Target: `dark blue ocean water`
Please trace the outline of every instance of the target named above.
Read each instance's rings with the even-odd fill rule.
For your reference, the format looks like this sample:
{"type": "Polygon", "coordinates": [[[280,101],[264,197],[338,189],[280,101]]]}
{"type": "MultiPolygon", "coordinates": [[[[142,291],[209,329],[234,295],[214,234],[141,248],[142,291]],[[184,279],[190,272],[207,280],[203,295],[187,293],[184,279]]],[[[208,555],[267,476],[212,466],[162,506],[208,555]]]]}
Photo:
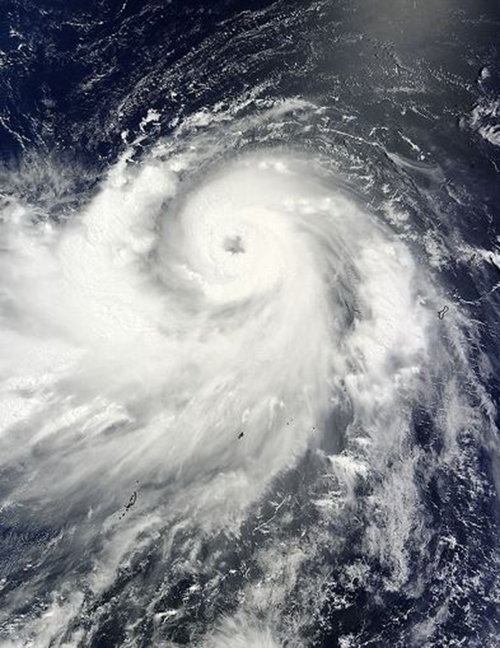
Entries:
{"type": "MultiPolygon", "coordinates": [[[[237,119],[250,118],[263,105],[297,96],[323,108],[309,120],[292,120],[268,137],[263,129],[249,127],[239,150],[248,152],[264,147],[292,147],[304,154],[344,162],[373,213],[381,216],[389,185],[411,223],[389,222],[396,235],[405,237],[419,265],[430,270],[446,297],[436,308],[447,306],[475,325],[466,350],[468,371],[457,369],[456,380],[486,422],[459,433],[455,463],[440,462],[446,447],[439,419],[447,402],[445,381],[434,383],[434,403],[414,407],[411,446],[419,452],[414,478],[427,545],[407,546],[408,570],[404,579],[388,587],[385,560],[366,555],[364,533],[369,526],[385,526],[384,512],[353,505],[350,527],[335,521],[325,530],[332,537],[301,571],[304,581],[323,572],[329,594],[304,617],[299,583],[281,611],[283,618],[298,618],[297,645],[347,648],[399,646],[500,646],[499,464],[495,409],[499,394],[500,272],[500,162],[500,7],[490,0],[444,0],[322,1],[315,2],[134,0],[62,1],[0,0],[0,198],[19,198],[56,222],[67,221],[98,191],[99,181],[131,141],[141,136],[133,151],[136,164],[161,138],[181,138],[176,125],[197,113],[248,98],[237,119]],[[348,582],[345,565],[365,565],[348,582]],[[144,122],[149,110],[161,117],[144,122]],[[485,389],[482,397],[473,379],[485,389]]],[[[65,633],[37,645],[74,645],[101,648],[128,645],[133,620],[136,646],[194,645],[225,615],[237,612],[244,580],[234,575],[216,593],[199,594],[214,575],[247,565],[247,579],[264,578],[265,570],[251,559],[258,547],[299,537],[317,521],[312,500],[320,494],[318,458],[307,456],[298,469],[273,486],[276,492],[291,494],[292,526],[283,527],[279,513],[263,537],[256,522],[275,510],[266,502],[245,524],[239,539],[218,536],[202,540],[201,554],[221,556],[204,576],[179,576],[172,564],[163,562],[161,544],[149,543],[97,601],[89,597],[65,633]],[[168,621],[159,632],[151,615],[142,615],[144,602],[140,595],[161,582],[166,584],[157,609],[184,609],[183,619],[168,621]],[[74,629],[84,629],[79,641],[74,629]]],[[[48,524],[35,505],[30,516],[13,514],[6,502],[36,463],[31,455],[24,465],[2,466],[0,493],[5,501],[0,517],[0,577],[7,602],[0,629],[5,640],[38,614],[37,601],[64,582],[66,573],[85,573],[100,542],[73,541],[51,551],[59,535],[83,514],[68,505],[68,519],[48,524]],[[34,583],[31,593],[23,599],[25,584],[34,583]]],[[[331,420],[330,453],[343,451],[342,421],[331,420]]],[[[369,500],[372,484],[358,484],[360,503],[369,500]]],[[[177,561],[184,559],[181,541],[177,561]]]]}

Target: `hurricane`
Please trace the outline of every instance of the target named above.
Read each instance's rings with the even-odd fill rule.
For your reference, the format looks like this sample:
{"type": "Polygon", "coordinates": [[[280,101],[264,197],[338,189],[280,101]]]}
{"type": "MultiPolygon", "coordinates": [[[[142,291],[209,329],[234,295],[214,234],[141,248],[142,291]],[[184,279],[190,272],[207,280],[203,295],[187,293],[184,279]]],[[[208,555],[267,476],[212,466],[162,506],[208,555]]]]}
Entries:
{"type": "MultiPolygon", "coordinates": [[[[7,647],[228,647],[495,646],[498,634],[498,437],[496,408],[498,247],[496,208],[486,181],[475,191],[470,174],[480,174],[446,138],[473,138],[485,158],[477,164],[485,178],[498,172],[493,63],[486,63],[476,80],[476,97],[450,131],[421,86],[425,68],[370,40],[368,45],[399,67],[396,103],[363,106],[362,66],[350,92],[325,73],[318,50],[324,24],[338,30],[339,53],[366,46],[365,22],[354,26],[349,12],[330,23],[333,2],[313,3],[298,14],[278,1],[251,10],[223,3],[210,14],[200,8],[178,20],[192,30],[174,58],[159,46],[177,32],[174,13],[165,24],[158,2],[135,9],[125,3],[118,14],[73,7],[51,15],[50,39],[64,49],[51,27],[77,30],[79,58],[89,64],[88,78],[65,92],[75,103],[56,108],[46,99],[46,111],[61,111],[53,127],[59,139],[38,128],[41,144],[29,146],[21,128],[0,170],[0,643],[7,647]],[[271,33],[295,34],[304,19],[309,40],[299,37],[279,73],[271,33]],[[210,26],[202,39],[197,15],[224,28],[230,50],[210,26]],[[305,91],[292,80],[314,70],[318,87],[305,91]],[[149,69],[141,57],[159,47],[164,56],[149,69]],[[209,79],[224,98],[202,95],[209,79]],[[77,102],[96,108],[79,122],[77,102]],[[107,69],[105,60],[115,48],[125,48],[107,69]],[[140,57],[129,67],[127,46],[140,57]],[[135,50],[142,33],[152,40],[135,50]],[[104,55],[98,65],[88,46],[104,55]],[[153,16],[162,26],[157,44],[153,16]]],[[[428,82],[459,84],[458,77],[427,73],[428,82]]],[[[14,121],[10,113],[0,121],[12,137],[14,121]]]]}

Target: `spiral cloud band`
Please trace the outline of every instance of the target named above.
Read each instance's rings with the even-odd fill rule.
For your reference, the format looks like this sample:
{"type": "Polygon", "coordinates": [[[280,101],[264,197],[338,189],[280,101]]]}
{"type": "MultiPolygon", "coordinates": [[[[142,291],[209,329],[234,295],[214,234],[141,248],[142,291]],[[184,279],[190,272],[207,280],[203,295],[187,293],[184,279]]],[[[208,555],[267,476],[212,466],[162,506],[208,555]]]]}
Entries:
{"type": "MultiPolygon", "coordinates": [[[[401,443],[413,394],[418,392],[432,342],[428,310],[419,291],[420,277],[409,249],[373,217],[351,190],[302,155],[265,149],[223,160],[214,170],[199,174],[197,152],[171,155],[158,151],[136,166],[125,154],[77,217],[61,225],[43,219],[36,223],[28,205],[13,201],[5,206],[8,217],[3,227],[2,294],[2,409],[4,413],[1,462],[11,475],[8,503],[21,521],[31,506],[43,512],[51,529],[61,529],[69,510],[81,526],[63,532],[52,541],[61,548],[70,540],[83,550],[92,545],[99,561],[99,576],[80,577],[76,568],[70,602],[48,602],[51,622],[42,621],[48,642],[54,637],[82,638],[69,624],[79,609],[104,593],[136,550],[161,534],[171,551],[178,533],[197,528],[201,534],[235,533],[275,480],[313,451],[327,459],[329,473],[346,496],[370,470],[381,470],[384,454],[401,443]],[[123,518],[123,501],[132,493],[123,518]]],[[[209,638],[210,645],[250,645],[250,636],[274,646],[271,631],[251,624],[238,635],[242,616],[209,638]]],[[[33,622],[25,632],[32,638],[42,627],[33,622]]],[[[168,613],[150,612],[156,623],[168,619],[168,613]]],[[[191,545],[177,550],[186,555],[197,551],[191,545]]],[[[35,597],[41,585],[32,582],[30,595],[35,597]]],[[[318,499],[318,508],[332,504],[318,499]]]]}
{"type": "Polygon", "coordinates": [[[135,175],[114,174],[81,217],[63,231],[12,234],[17,263],[4,271],[24,300],[14,307],[24,310],[25,326],[22,331],[4,330],[5,345],[15,349],[15,357],[3,371],[18,373],[6,395],[14,418],[43,407],[43,399],[36,403],[37,391],[51,392],[51,424],[41,428],[30,442],[50,445],[62,436],[75,434],[67,419],[85,421],[85,431],[78,440],[68,438],[71,477],[63,464],[53,468],[73,487],[88,476],[86,470],[140,478],[143,464],[163,477],[218,472],[240,489],[243,500],[304,452],[331,409],[349,400],[367,427],[392,407],[398,392],[412,383],[426,350],[426,314],[413,290],[415,266],[406,247],[392,239],[336,187],[323,186],[309,177],[306,162],[266,152],[229,164],[168,211],[180,182],[169,166],[151,163],[135,175]],[[24,398],[17,393],[26,382],[34,386],[35,398],[24,398]],[[91,462],[77,460],[79,453],[95,454],[91,462]],[[19,367],[19,348],[27,360],[21,375],[19,367]],[[112,431],[113,426],[125,426],[127,433],[112,431]],[[38,335],[44,335],[43,354],[38,335]],[[245,437],[236,444],[240,430],[245,437]]]}

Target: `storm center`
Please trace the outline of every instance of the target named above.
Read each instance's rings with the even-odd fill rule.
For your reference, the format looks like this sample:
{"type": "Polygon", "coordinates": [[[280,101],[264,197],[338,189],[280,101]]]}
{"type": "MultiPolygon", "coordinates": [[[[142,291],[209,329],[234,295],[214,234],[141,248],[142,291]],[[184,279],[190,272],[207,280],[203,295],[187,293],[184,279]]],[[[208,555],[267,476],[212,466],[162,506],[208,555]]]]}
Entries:
{"type": "Polygon", "coordinates": [[[232,237],[227,237],[224,241],[223,245],[224,249],[232,254],[239,254],[245,252],[245,248],[243,243],[243,239],[239,235],[232,237]]]}

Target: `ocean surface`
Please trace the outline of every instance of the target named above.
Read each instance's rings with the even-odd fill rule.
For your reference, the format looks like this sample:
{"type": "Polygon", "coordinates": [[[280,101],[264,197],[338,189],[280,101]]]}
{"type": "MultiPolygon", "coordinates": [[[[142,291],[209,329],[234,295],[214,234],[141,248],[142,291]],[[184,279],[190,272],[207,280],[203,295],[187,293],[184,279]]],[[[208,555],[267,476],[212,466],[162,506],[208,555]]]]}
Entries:
{"type": "Polygon", "coordinates": [[[177,0],[0,0],[0,646],[46,648],[227,648],[494,648],[500,645],[499,354],[500,308],[500,6],[490,0],[311,0],[184,2],[177,0]]]}

